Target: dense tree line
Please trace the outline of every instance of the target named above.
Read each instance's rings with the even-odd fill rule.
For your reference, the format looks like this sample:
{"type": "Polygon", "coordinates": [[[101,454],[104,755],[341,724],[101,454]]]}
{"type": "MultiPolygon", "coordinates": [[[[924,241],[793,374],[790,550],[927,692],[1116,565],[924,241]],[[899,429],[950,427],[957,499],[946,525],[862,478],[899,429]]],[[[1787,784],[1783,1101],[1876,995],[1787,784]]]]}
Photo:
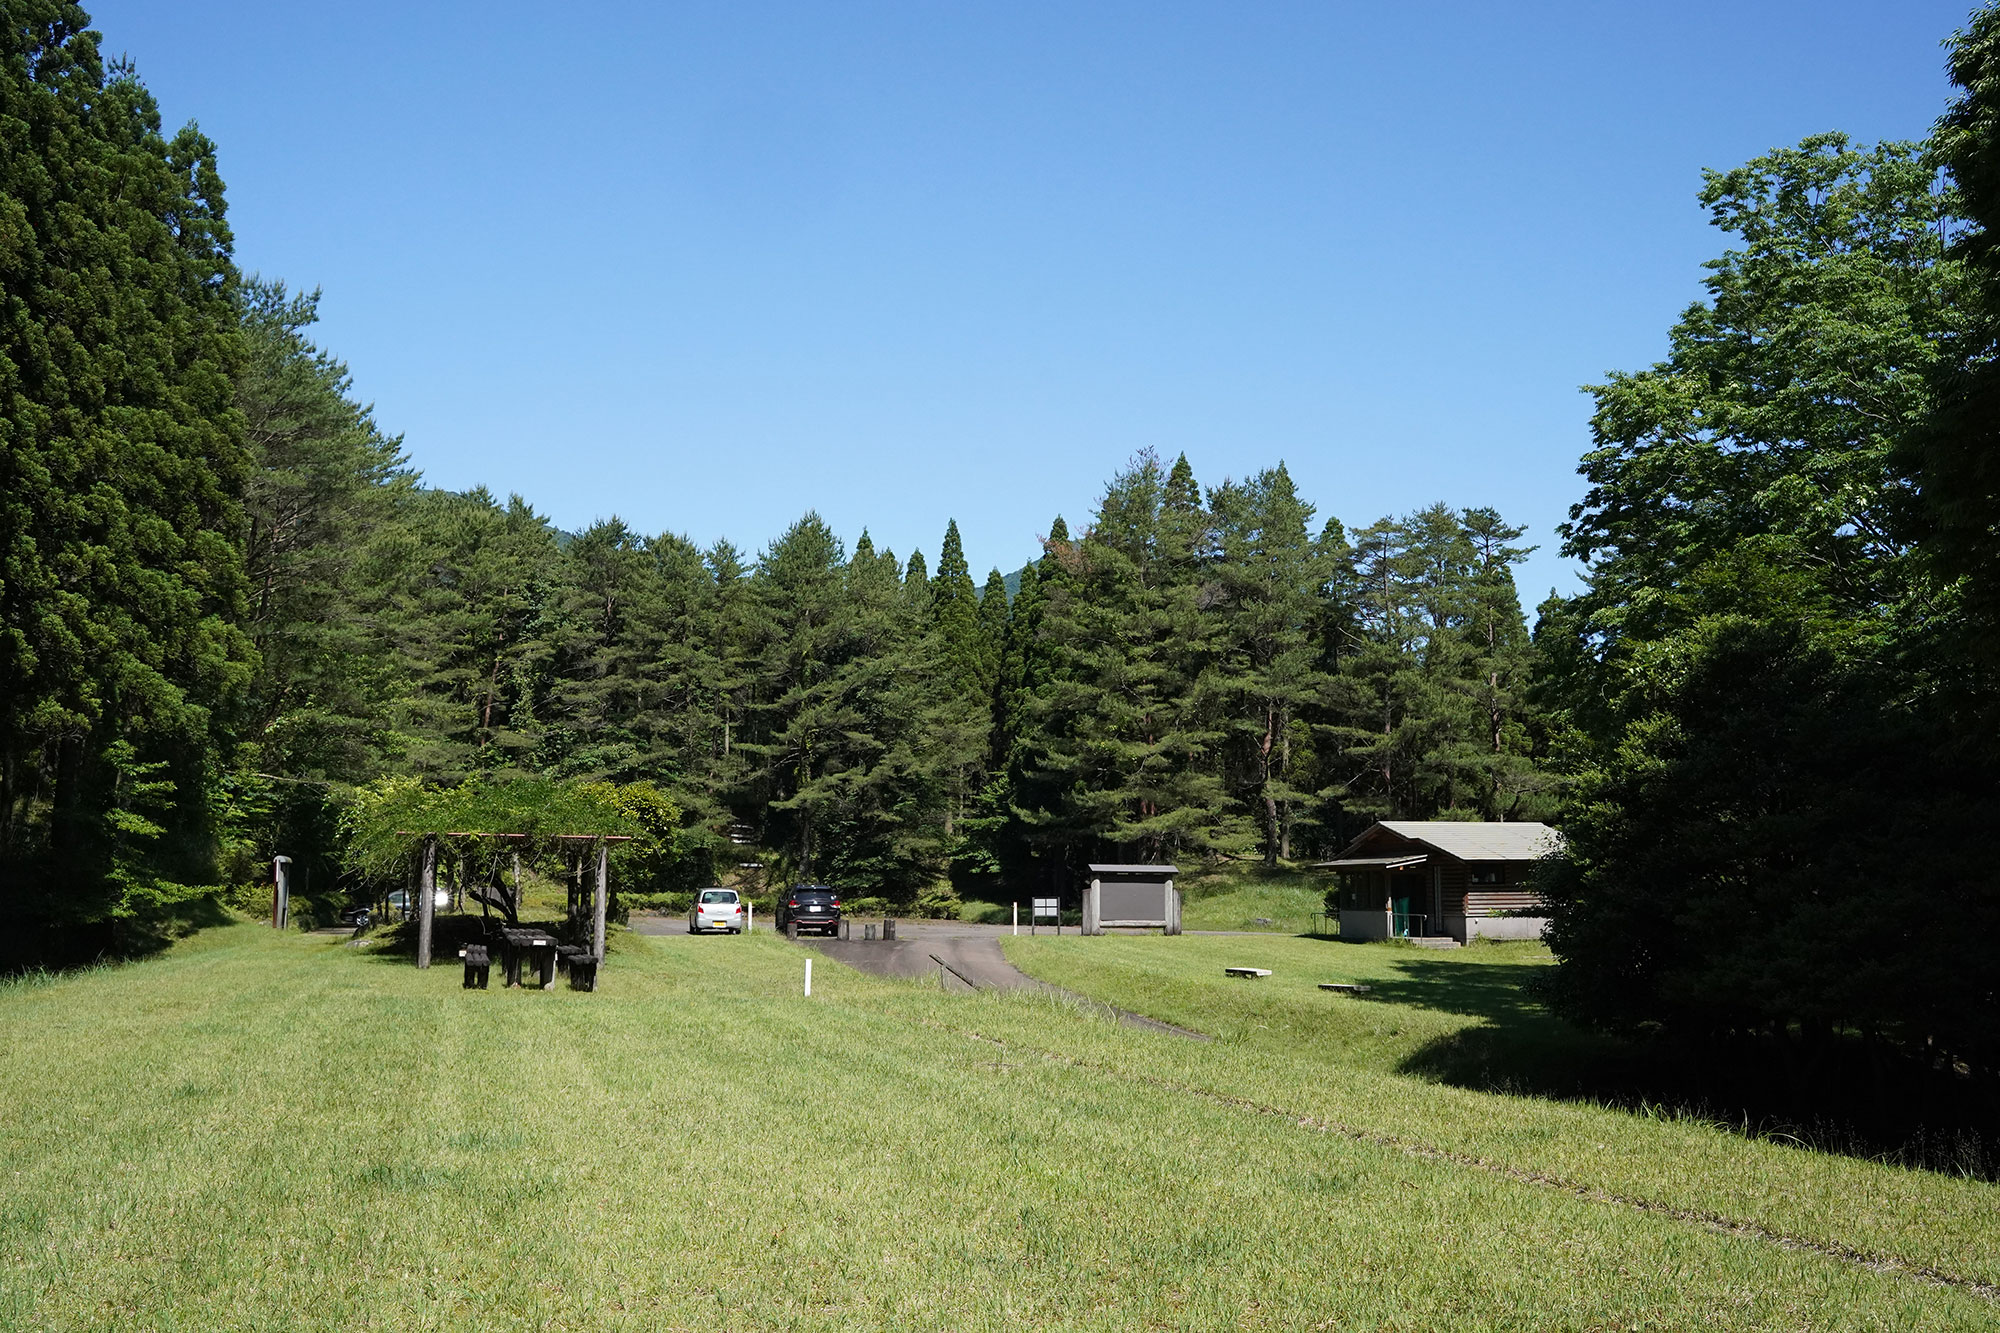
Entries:
{"type": "MultiPolygon", "coordinates": [[[[344,480],[292,523],[323,533],[293,549],[294,568],[325,574],[283,622],[283,651],[260,659],[251,696],[287,699],[260,711],[227,778],[236,797],[239,875],[280,846],[336,848],[325,832],[342,790],[388,773],[441,782],[529,775],[660,785],[687,814],[685,878],[714,877],[759,854],[779,873],[930,906],[1021,875],[1063,885],[1091,857],[1281,856],[1335,845],[1373,814],[1518,815],[1537,799],[1524,695],[1529,645],[1508,569],[1521,554],[1494,515],[1438,509],[1371,528],[1368,565],[1333,523],[1315,533],[1283,467],[1203,493],[1184,458],[1168,469],[1144,455],[1111,483],[1081,537],[1061,522],[1011,599],[999,570],[975,586],[955,523],[945,528],[935,575],[920,552],[903,561],[862,534],[851,549],[810,513],[748,560],[726,541],[703,551],[678,535],[640,536],[617,518],[564,534],[518,499],[428,491],[403,471],[395,444],[358,427],[366,412],[324,409],[344,480]]],[[[315,369],[322,394],[345,403],[344,372],[280,322],[292,357],[315,369]]]]}

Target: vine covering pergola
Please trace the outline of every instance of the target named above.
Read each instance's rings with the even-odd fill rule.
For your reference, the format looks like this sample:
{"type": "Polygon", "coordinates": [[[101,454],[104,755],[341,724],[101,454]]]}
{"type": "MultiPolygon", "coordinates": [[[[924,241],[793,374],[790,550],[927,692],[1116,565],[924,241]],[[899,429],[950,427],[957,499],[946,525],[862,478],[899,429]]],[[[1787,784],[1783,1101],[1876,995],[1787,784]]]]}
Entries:
{"type": "Polygon", "coordinates": [[[416,870],[418,923],[416,966],[430,967],[440,848],[458,846],[461,866],[481,860],[483,872],[465,892],[483,908],[499,911],[511,927],[520,925],[522,864],[539,867],[560,863],[572,883],[570,919],[576,923],[581,875],[586,861],[595,863],[589,913],[591,958],[600,964],[604,958],[610,853],[614,845],[644,841],[645,833],[607,784],[572,784],[525,779],[499,783],[469,781],[450,788],[428,787],[414,780],[401,780],[364,790],[348,818],[349,848],[365,874],[398,879],[416,870]],[[513,882],[510,887],[499,867],[503,854],[512,860],[513,882]],[[488,853],[475,859],[474,848],[488,853]]]}

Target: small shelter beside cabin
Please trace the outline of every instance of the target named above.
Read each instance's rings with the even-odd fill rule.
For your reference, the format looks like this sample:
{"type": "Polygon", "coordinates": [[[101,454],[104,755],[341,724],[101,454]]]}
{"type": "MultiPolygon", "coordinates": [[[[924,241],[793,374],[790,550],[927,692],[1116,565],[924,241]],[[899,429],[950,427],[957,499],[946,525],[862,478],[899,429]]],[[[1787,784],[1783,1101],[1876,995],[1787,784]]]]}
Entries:
{"type": "Polygon", "coordinates": [[[1181,934],[1181,895],[1174,885],[1176,865],[1116,864],[1089,864],[1089,883],[1084,895],[1082,933],[1086,935],[1103,935],[1105,928],[1160,928],[1166,936],[1181,934]]]}
{"type": "Polygon", "coordinates": [[[1534,864],[1558,845],[1558,834],[1541,822],[1380,821],[1356,838],[1336,859],[1316,866],[1338,874],[1340,935],[1347,939],[1447,937],[1463,943],[1475,938],[1538,939],[1548,920],[1530,886],[1534,864]]]}

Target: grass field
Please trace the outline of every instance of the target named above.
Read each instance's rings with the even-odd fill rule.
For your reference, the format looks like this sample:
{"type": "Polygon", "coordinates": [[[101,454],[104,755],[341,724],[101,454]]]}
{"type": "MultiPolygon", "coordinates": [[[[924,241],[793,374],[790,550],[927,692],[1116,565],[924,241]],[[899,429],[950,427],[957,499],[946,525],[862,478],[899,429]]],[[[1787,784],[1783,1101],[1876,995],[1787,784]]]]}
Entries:
{"type": "MultiPolygon", "coordinates": [[[[1020,959],[1217,1033],[1210,1043],[1130,1029],[1088,1005],[1029,995],[957,997],[817,963],[813,997],[799,995],[802,951],[777,938],[621,937],[598,994],[459,991],[455,968],[425,973],[330,942],[241,926],[210,932],[147,964],[0,987],[0,1099],[9,1131],[0,1150],[0,1327],[12,1329],[442,1329],[1993,1328],[2000,1302],[1960,1281],[2000,1284],[2000,1189],[1742,1140],[1698,1126],[1429,1084],[1395,1072],[1416,1042],[1480,1020],[1402,994],[1377,1004],[1308,991],[1322,973],[1405,981],[1403,951],[1277,939],[1023,939],[1020,959]],[[1261,983],[1207,983],[1210,964],[1250,949],[1278,974],[1261,983]]],[[[1468,980],[1529,963],[1467,950],[1468,980]]]]}

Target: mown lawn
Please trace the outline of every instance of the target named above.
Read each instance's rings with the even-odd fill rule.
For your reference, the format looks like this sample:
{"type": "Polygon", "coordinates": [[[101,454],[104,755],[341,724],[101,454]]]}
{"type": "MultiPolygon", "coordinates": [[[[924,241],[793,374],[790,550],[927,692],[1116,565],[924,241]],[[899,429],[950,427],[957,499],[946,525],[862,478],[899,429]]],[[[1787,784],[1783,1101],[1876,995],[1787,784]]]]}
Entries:
{"type": "MultiPolygon", "coordinates": [[[[1814,1241],[1827,1234],[1882,1261],[2000,1283],[2000,1193],[1990,1187],[1781,1150],[1689,1126],[1431,1085],[1395,1072],[1389,1046],[1345,1063],[1267,1036],[1275,1010],[1206,1044],[1122,1027],[1090,1007],[1037,997],[954,997],[817,962],[813,998],[797,993],[803,951],[776,938],[622,938],[598,994],[459,991],[454,968],[422,973],[330,943],[243,926],[213,932],[143,965],[0,988],[1,1091],[0,1327],[38,1329],[692,1329],[1993,1327],[2000,1305],[1981,1294],[1483,1169],[1474,1158],[1814,1241]]],[[[1145,970],[1145,950],[1240,941],[1080,940],[1023,940],[1035,966],[1145,970]]],[[[1199,1001],[1217,1031],[1235,998],[1199,1001]]],[[[1422,1005],[1376,1005],[1391,1024],[1422,1005]]]]}

